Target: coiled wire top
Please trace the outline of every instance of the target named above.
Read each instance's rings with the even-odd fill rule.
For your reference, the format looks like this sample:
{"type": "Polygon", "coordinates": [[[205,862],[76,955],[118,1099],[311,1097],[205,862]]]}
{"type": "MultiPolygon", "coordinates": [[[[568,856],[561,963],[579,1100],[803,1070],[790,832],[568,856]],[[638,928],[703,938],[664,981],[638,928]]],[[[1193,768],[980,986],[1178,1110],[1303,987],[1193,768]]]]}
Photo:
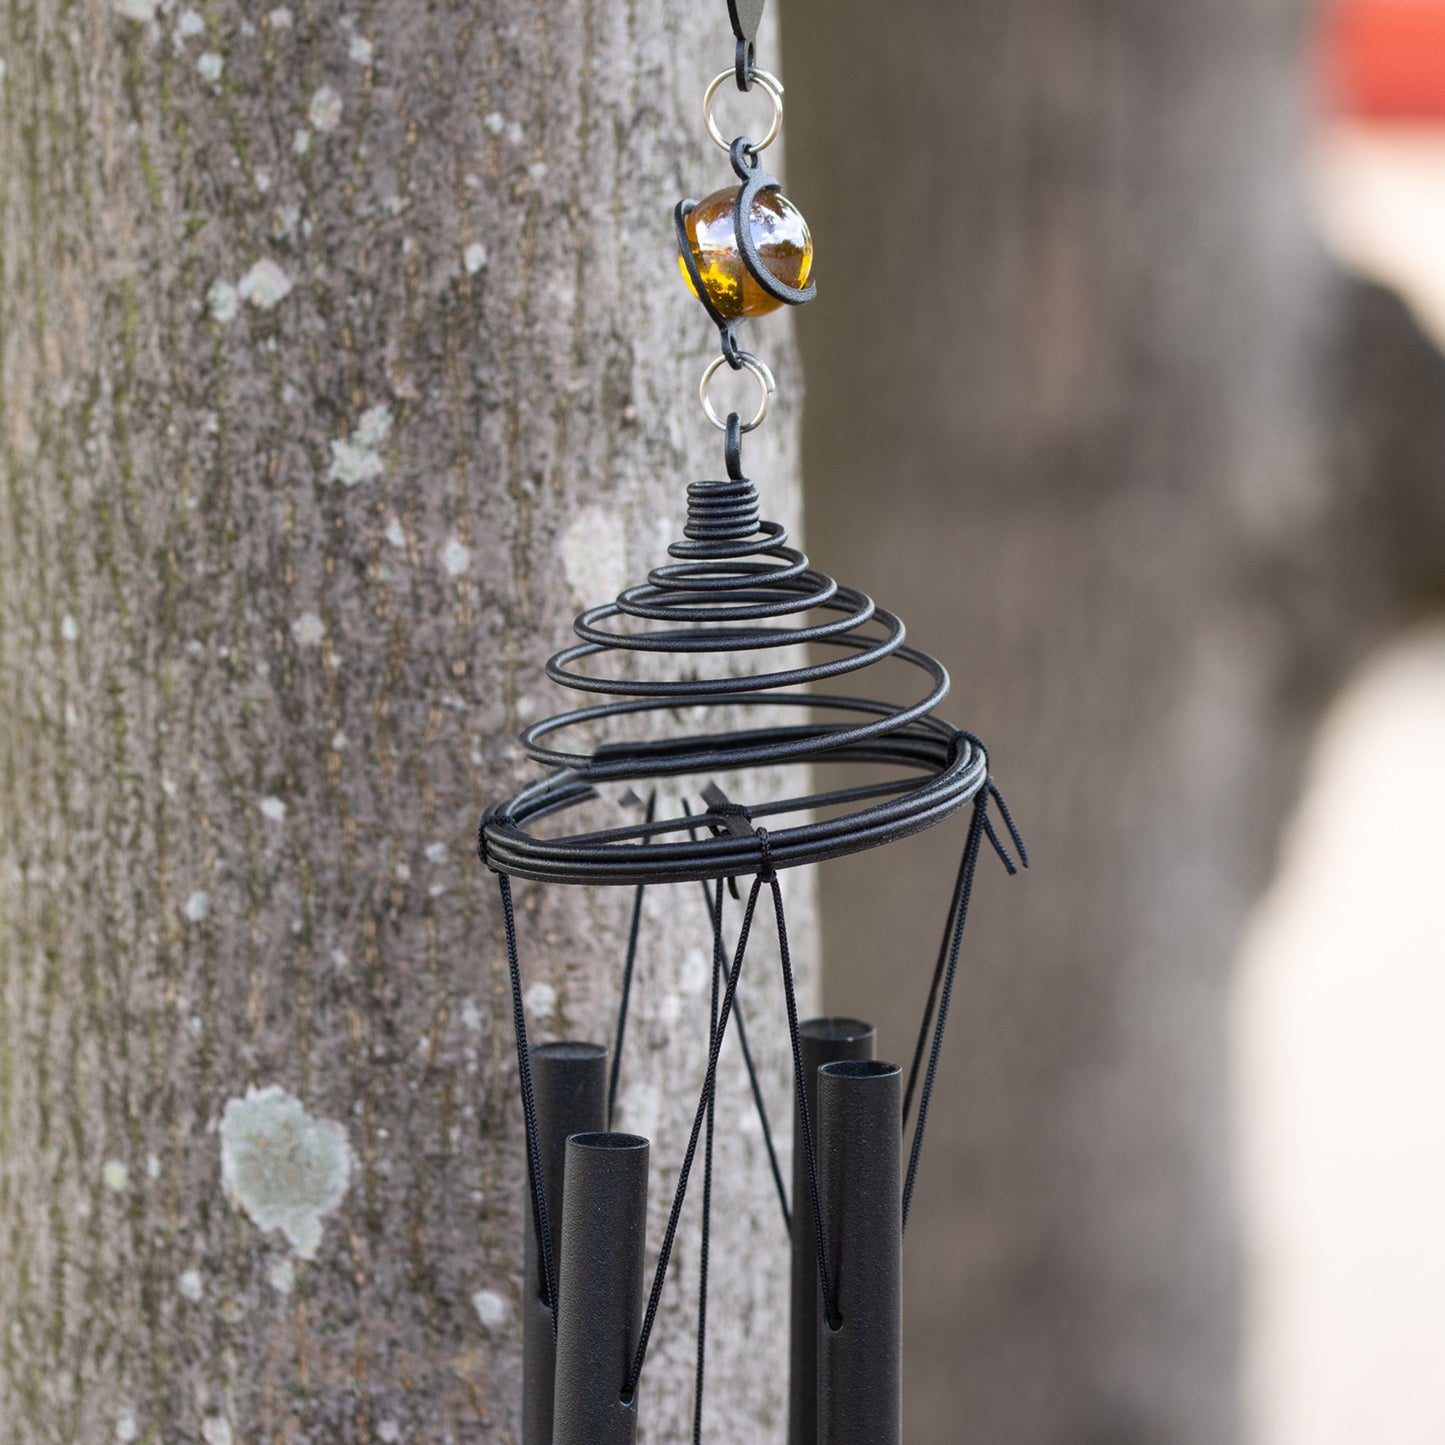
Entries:
{"type": "Polygon", "coordinates": [[[939,823],[969,802],[987,782],[987,757],[975,737],[932,716],[950,686],[942,664],[906,644],[903,622],[866,595],[813,568],[779,523],[761,519],[757,490],[741,472],[739,418],[727,417],[729,477],[690,484],[684,539],[668,547],[672,559],[610,603],[584,610],[573,626],[580,641],[549,660],[546,674],[559,685],[615,700],[572,709],[530,726],[521,736],[527,753],[553,771],[483,816],[480,853],[491,869],[520,877],[568,883],[629,884],[720,878],[759,871],[761,854],[752,821],[803,813],[796,825],[770,828],[767,867],[792,867],[877,846],[939,823]],[[538,836],[533,826],[596,797],[597,783],[641,784],[678,774],[705,777],[707,810],[594,831],[538,836]],[[887,778],[790,798],[730,799],[714,779],[784,763],[887,764],[887,778]],[[584,752],[576,734],[613,720],[700,708],[726,708],[746,721],[750,709],[795,709],[799,720],[601,744],[584,752]],[[913,695],[898,703],[816,688],[887,660],[903,663],[919,679],[913,695]],[[678,655],[683,675],[659,679],[609,676],[584,664],[626,653],[678,655]],[[775,652],[804,645],[816,650],[814,661],[786,658],[742,676],[724,666],[744,654],[775,652]],[[707,672],[707,659],[725,667],[707,672]]]}

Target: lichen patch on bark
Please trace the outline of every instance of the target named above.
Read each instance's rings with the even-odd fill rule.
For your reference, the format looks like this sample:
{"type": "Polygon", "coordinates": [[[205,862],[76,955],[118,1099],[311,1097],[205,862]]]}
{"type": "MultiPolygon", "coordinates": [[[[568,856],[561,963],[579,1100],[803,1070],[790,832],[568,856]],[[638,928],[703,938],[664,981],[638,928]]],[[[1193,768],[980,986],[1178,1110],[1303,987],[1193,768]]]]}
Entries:
{"type": "Polygon", "coordinates": [[[311,1117],[298,1099],[274,1084],[227,1101],[220,1126],[222,1180],[227,1194],[263,1230],[282,1229],[296,1254],[305,1259],[314,1258],[321,1239],[323,1218],[338,1206],[347,1189],[351,1167],[351,1148],[342,1125],[311,1117]]]}

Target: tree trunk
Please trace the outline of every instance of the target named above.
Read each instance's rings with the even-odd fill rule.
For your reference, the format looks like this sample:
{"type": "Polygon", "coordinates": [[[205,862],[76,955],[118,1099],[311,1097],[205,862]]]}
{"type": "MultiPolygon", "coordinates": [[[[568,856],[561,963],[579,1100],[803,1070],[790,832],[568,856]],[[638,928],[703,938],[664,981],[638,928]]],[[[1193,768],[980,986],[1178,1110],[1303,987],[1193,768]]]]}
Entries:
{"type": "MultiPolygon", "coordinates": [[[[811,97],[792,127],[795,193],[818,237],[819,300],[799,325],[810,385],[805,434],[812,543],[834,572],[884,597],[954,674],[947,715],[982,735],[1035,856],[1032,875],[1007,883],[985,857],[906,1257],[907,1437],[953,1445],[1216,1445],[1237,1439],[1237,1292],[1225,1040],[1231,956],[1245,910],[1262,890],[1311,719],[1361,648],[1445,594],[1445,390],[1440,363],[1390,298],[1338,276],[1313,241],[1303,189],[1305,5],[1298,0],[1171,0],[1165,5],[903,0],[889,7],[839,0],[823,25],[796,4],[783,12],[790,93],[811,97]]],[[[954,861],[931,835],[883,870],[857,859],[823,873],[829,1004],[875,1016],[883,1056],[909,1049],[954,861]]]]}
{"type": "MultiPolygon", "coordinates": [[[[17,0],[0,11],[0,304],[4,405],[0,564],[0,1434],[5,1441],[509,1441],[518,1430],[523,1150],[497,889],[473,853],[478,813],[528,772],[512,739],[522,724],[564,703],[541,672],[577,610],[642,577],[680,530],[688,479],[720,474],[721,452],[690,394],[715,338],[676,274],[670,205],[727,179],[697,110],[703,84],[733,57],[724,5],[406,5],[187,8],[164,0],[17,0]]],[[[719,1438],[777,1439],[785,1382],[757,1363],[781,1350],[785,1243],[734,1054],[720,1084],[710,1421],[719,1438]]],[[[703,1071],[710,947],[700,895],[649,894],[619,1125],[653,1136],[652,1257],[703,1071]]],[[[522,958],[535,1037],[608,1036],[631,894],[520,888],[522,958]]],[[[645,1439],[682,1439],[689,1413],[695,1251],[684,1231],[641,1393],[645,1439]]],[[[791,1078],[765,929],[743,990],[768,1095],[785,1119],[791,1078]]],[[[796,412],[785,405],[748,451],[771,512],[795,521],[796,412]]],[[[797,397],[787,323],[770,322],[767,342],[787,396],[797,397]]],[[[810,950],[807,878],[788,879],[805,969],[810,950]]]]}

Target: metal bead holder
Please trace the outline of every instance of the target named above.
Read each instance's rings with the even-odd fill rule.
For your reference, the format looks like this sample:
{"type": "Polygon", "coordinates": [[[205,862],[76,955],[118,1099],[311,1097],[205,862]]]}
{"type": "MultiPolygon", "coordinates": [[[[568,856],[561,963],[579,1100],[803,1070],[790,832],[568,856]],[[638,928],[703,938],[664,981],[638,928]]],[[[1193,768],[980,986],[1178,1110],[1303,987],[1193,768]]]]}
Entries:
{"type": "MultiPolygon", "coordinates": [[[[690,483],[684,536],[646,580],[576,618],[577,643],[547,662],[551,681],[602,700],[537,722],[521,735],[527,754],[547,771],[482,817],[478,852],[501,888],[526,1139],[529,1200],[525,1262],[523,1445],[632,1445],[636,1437],[640,1381],[693,1164],[702,1148],[703,1212],[693,1442],[702,1442],[714,1088],[722,1042],[734,1020],[791,1245],[789,1445],[899,1445],[900,1415],[900,1257],[977,861],[986,838],[1011,874],[1028,858],[977,737],[934,715],[950,684],[941,663],[906,644],[903,622],[862,593],[818,572],[777,522],[762,519],[757,489],[741,470],[742,435],[764,422],[775,386],[771,369],[737,342],[741,320],[716,306],[685,229],[694,201],[675,208],[680,259],[721,340],[699,388],[705,415],[725,433],[726,479],[690,483]],[[968,828],[906,1084],[898,1066],[875,1060],[873,1027],[851,1018],[798,1020],[780,871],[862,851],[938,825],[971,805],[968,828]],[[712,995],[706,1068],[652,1283],[644,1281],[649,1140],[611,1131],[646,887],[700,884],[713,934],[712,995]],[[611,1052],[600,1042],[528,1043],[511,879],[548,883],[629,886],[636,890],[611,1052]],[[756,909],[765,888],[774,913],[794,1070],[794,1150],[790,1204],[736,993],[756,909]],[[722,365],[756,378],[761,402],[753,419],[717,415],[707,388],[722,365]],[[836,689],[884,662],[914,683],[899,701],[836,689]],[[781,798],[763,791],[781,763],[826,771],[833,785],[781,798]],[[743,903],[730,962],[722,925],[726,896],[743,903]],[[1012,855],[988,816],[992,803],[1013,843],[1012,855]]],[[[778,183],[761,168],[760,152],[781,132],[783,85],[754,63],[763,0],[728,0],[736,62],[706,88],[704,122],[740,180],[732,215],[739,262],[771,301],[794,306],[813,299],[814,286],[788,286],[770,271],[751,228],[754,200],[778,183]],[[772,122],[763,140],[726,139],[713,119],[713,98],[729,80],[772,101],[772,122]]]]}

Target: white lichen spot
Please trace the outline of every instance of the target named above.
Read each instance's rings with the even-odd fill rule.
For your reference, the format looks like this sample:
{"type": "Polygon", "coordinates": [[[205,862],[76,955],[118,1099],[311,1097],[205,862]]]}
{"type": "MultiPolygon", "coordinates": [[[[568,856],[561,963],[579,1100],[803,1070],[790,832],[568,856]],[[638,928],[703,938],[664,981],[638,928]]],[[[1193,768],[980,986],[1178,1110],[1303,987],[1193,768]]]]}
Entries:
{"type": "Polygon", "coordinates": [[[294,638],[299,645],[306,647],[318,646],[326,635],[325,625],[316,613],[308,611],[303,613],[291,623],[291,630],[294,638]]]}
{"type": "Polygon", "coordinates": [[[254,182],[257,189],[261,194],[266,194],[269,190],[271,186],[271,178],[269,173],[264,170],[257,170],[254,175],[254,182]]]}
{"type": "Polygon", "coordinates": [[[123,18],[137,22],[148,22],[153,20],[159,5],[159,0],[113,0],[114,9],[123,18]]]}
{"type": "Polygon", "coordinates": [[[127,1188],[129,1181],[129,1174],[127,1166],[120,1160],[112,1159],[106,1161],[102,1170],[102,1182],[107,1189],[116,1193],[122,1192],[127,1188]]]}
{"type": "Polygon", "coordinates": [[[148,1179],[154,1181],[159,1178],[161,1170],[161,1162],[158,1156],[152,1153],[148,1155],[147,1159],[146,1170],[148,1179]]]}
{"type": "Polygon", "coordinates": [[[340,729],[333,733],[330,744],[333,751],[340,752],[346,751],[349,746],[349,739],[346,733],[340,729]]]}
{"type": "Polygon", "coordinates": [[[401,1439],[401,1429],[396,1421],[388,1419],[381,1422],[378,1426],[377,1433],[382,1445],[396,1445],[401,1439]]]}
{"type": "Polygon", "coordinates": [[[366,37],[359,35],[353,35],[348,50],[349,59],[354,63],[364,66],[369,66],[373,59],[373,49],[372,42],[366,37]]]}
{"type": "Polygon", "coordinates": [[[294,1288],[295,1280],[295,1267],[290,1257],[284,1257],[272,1263],[267,1272],[268,1282],[277,1293],[283,1296],[289,1296],[294,1288]]]}
{"type": "Polygon", "coordinates": [[[442,551],[442,559],[443,567],[449,575],[454,577],[462,575],[468,570],[471,560],[470,549],[458,539],[454,538],[447,542],[442,551]]]}
{"type": "Polygon", "coordinates": [[[61,634],[65,641],[72,642],[76,641],[79,636],[79,628],[75,618],[68,613],[63,616],[61,624],[61,634]]]}
{"type": "Polygon", "coordinates": [[[293,16],[291,10],[283,5],[272,9],[268,14],[267,20],[270,27],[275,30],[290,29],[293,23],[293,16]]]}
{"type": "Polygon", "coordinates": [[[323,85],[312,96],[308,109],[308,121],[316,131],[327,132],[334,130],[340,122],[343,106],[341,97],[330,85],[323,85]]]}
{"type": "Polygon", "coordinates": [[[373,406],[362,413],[352,438],[365,446],[378,446],[384,442],[390,433],[392,425],[392,415],[389,407],[384,403],[373,406]]]}
{"type": "Polygon", "coordinates": [[[231,1426],[227,1418],[221,1415],[209,1415],[203,1420],[201,1433],[205,1445],[233,1445],[234,1438],[231,1426]]]}
{"type": "Polygon", "coordinates": [[[549,1018],[555,1013],[557,998],[556,990],[551,984],[539,981],[531,986],[525,993],[525,1004],[532,1014],[539,1018],[549,1018]]]}
{"type": "Polygon", "coordinates": [[[353,440],[334,439],[330,442],[331,460],[328,470],[328,480],[335,481],[349,487],[379,477],[384,472],[384,464],[378,452],[373,448],[359,444],[353,440]]]}
{"type": "Polygon", "coordinates": [[[587,605],[614,598],[626,582],[626,536],[622,516],[595,503],[581,508],[562,536],[560,548],[565,575],[578,601],[587,605]]]}
{"type": "Polygon", "coordinates": [[[192,1302],[198,1302],[202,1298],[203,1288],[203,1282],[200,1273],[194,1269],[188,1269],[180,1274],[178,1278],[178,1288],[183,1297],[192,1302]]]}
{"type": "Polygon", "coordinates": [[[472,1304],[483,1326],[489,1329],[505,1324],[510,1315],[510,1307],[507,1300],[494,1290],[480,1289],[472,1297],[472,1304]]]}
{"type": "Polygon", "coordinates": [[[232,321],[238,313],[239,297],[236,287],[223,279],[217,279],[208,290],[206,300],[210,316],[219,323],[226,324],[232,321]]]}
{"type": "Polygon", "coordinates": [[[299,1100],[280,1087],[273,1085],[227,1101],[220,1125],[222,1179],[227,1194],[264,1231],[282,1229],[297,1256],[313,1259],[322,1236],[322,1219],[339,1205],[348,1187],[352,1155],[343,1125],[310,1116],[299,1100]]]}
{"type": "Polygon", "coordinates": [[[465,1028],[473,1032],[481,1031],[482,1016],[475,1002],[469,999],[463,1004],[460,1014],[461,1021],[465,1028]]]}
{"type": "Polygon", "coordinates": [[[128,1412],[124,1412],[117,1417],[114,1432],[116,1440],[124,1443],[136,1440],[139,1432],[137,1423],[133,1415],[128,1412]]]}
{"type": "Polygon", "coordinates": [[[483,123],[487,130],[494,135],[500,135],[506,127],[505,117],[499,112],[494,111],[488,114],[484,119],[483,123]]]}
{"type": "Polygon", "coordinates": [[[189,897],[182,908],[186,918],[192,922],[200,922],[208,917],[210,910],[210,901],[208,895],[202,891],[195,891],[189,897]]]}
{"type": "Polygon", "coordinates": [[[488,253],[486,247],[480,242],[473,242],[465,247],[463,254],[463,260],[466,271],[470,274],[475,274],[484,268],[488,261],[488,253]]]}
{"type": "Polygon", "coordinates": [[[292,204],[278,208],[273,219],[272,228],[273,235],[279,239],[285,239],[293,236],[300,219],[300,208],[292,204]]]}
{"type": "Polygon", "coordinates": [[[443,842],[437,841],[426,847],[425,854],[429,862],[436,864],[444,863],[448,855],[447,845],[443,842]]]}
{"type": "Polygon", "coordinates": [[[177,15],[175,30],[177,37],[183,40],[193,38],[204,33],[205,27],[204,19],[199,12],[192,8],[186,8],[177,15]]]}
{"type": "Polygon", "coordinates": [[[328,479],[350,487],[379,477],[384,472],[384,464],[378,448],[390,433],[392,420],[389,408],[383,404],[368,409],[361,417],[349,439],[331,440],[331,460],[328,470],[328,479]]]}
{"type": "Polygon", "coordinates": [[[407,540],[405,532],[399,520],[393,516],[389,521],[384,534],[385,540],[391,545],[398,548],[405,547],[407,540]]]}
{"type": "Polygon", "coordinates": [[[271,310],[291,292],[293,283],[284,270],[276,263],[267,257],[256,263],[242,278],[237,289],[240,298],[263,310],[271,310]]]}
{"type": "Polygon", "coordinates": [[[545,178],[548,172],[548,167],[545,162],[537,161],[528,166],[528,175],[535,181],[540,181],[545,178]]]}
{"type": "Polygon", "coordinates": [[[278,823],[283,822],[287,814],[287,806],[283,800],[273,795],[269,795],[262,798],[259,805],[260,811],[267,820],[278,823]]]}
{"type": "Polygon", "coordinates": [[[311,134],[309,130],[304,128],[299,128],[293,133],[292,150],[296,156],[304,156],[309,150],[311,142],[311,134]]]}
{"type": "Polygon", "coordinates": [[[219,82],[224,68],[223,58],[215,52],[203,52],[197,60],[197,69],[203,79],[212,84],[219,82]]]}
{"type": "Polygon", "coordinates": [[[404,882],[410,881],[412,874],[410,866],[404,862],[400,862],[396,865],[395,872],[395,876],[399,881],[404,882]]]}

